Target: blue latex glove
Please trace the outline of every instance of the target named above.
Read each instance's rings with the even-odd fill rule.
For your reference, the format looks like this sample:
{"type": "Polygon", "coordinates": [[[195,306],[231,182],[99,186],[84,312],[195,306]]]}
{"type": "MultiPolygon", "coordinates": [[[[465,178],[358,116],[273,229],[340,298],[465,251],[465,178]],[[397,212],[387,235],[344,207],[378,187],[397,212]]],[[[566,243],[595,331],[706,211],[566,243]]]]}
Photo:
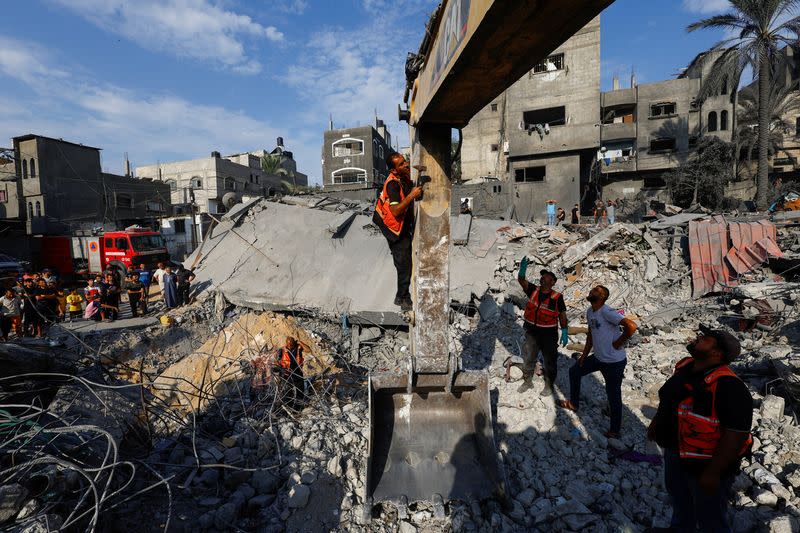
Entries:
{"type": "Polygon", "coordinates": [[[568,329],[566,328],[562,328],[561,331],[561,337],[560,341],[563,348],[564,347],[568,344],[568,329]]]}
{"type": "Polygon", "coordinates": [[[525,279],[529,262],[529,259],[525,255],[520,262],[520,265],[518,274],[518,278],[521,279],[525,279]]]}

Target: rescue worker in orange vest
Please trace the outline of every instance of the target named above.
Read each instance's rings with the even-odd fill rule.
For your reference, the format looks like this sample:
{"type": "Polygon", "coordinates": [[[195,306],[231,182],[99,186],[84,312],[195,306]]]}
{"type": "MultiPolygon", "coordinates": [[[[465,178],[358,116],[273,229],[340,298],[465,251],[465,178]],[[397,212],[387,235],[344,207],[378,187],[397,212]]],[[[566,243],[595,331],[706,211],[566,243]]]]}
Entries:
{"type": "Polygon", "coordinates": [[[522,258],[518,274],[518,281],[529,299],[524,314],[525,341],[523,359],[523,382],[519,388],[519,392],[524,392],[533,387],[532,378],[538,353],[542,352],[544,364],[544,386],[540,394],[545,397],[552,394],[557,374],[558,338],[558,326],[561,326],[561,343],[564,347],[568,342],[568,330],[566,306],[562,295],[553,289],[557,279],[554,273],[544,269],[540,271],[540,284],[537,286],[527,281],[526,276],[529,261],[527,257],[522,258]]]}
{"type": "Polygon", "coordinates": [[[305,352],[310,352],[308,345],[290,336],[287,336],[284,347],[279,349],[276,355],[275,367],[273,369],[273,374],[281,377],[284,383],[288,384],[290,388],[284,390],[283,397],[286,402],[293,407],[301,403],[304,397],[304,379],[303,368],[305,352]]]}
{"type": "Polygon", "coordinates": [[[397,288],[394,304],[406,311],[412,309],[412,302],[409,290],[412,272],[412,245],[415,223],[413,202],[421,197],[423,190],[421,186],[414,186],[410,178],[410,165],[403,155],[395,152],[388,156],[386,162],[390,173],[384,184],[383,189],[377,201],[373,220],[381,229],[388,242],[397,272],[397,288]]]}
{"type": "Polygon", "coordinates": [[[648,439],[657,442],[664,450],[664,463],[665,486],[670,496],[673,509],[671,527],[661,531],[692,532],[732,532],[727,513],[728,497],[733,481],[739,470],[741,459],[749,454],[752,442],[751,430],[753,402],[747,385],[727,366],[739,356],[741,349],[738,339],[730,333],[701,326],[699,335],[687,347],[690,356],[678,362],[673,375],[659,390],[660,401],[657,412],[648,429],[648,439]]]}

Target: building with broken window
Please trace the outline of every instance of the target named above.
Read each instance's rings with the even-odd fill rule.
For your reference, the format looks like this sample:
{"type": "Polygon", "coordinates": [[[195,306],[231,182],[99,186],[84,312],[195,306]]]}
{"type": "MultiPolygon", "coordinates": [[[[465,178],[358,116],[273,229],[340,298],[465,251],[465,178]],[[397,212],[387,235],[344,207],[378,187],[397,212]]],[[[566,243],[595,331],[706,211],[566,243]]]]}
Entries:
{"type": "Polygon", "coordinates": [[[360,126],[352,128],[333,129],[332,125],[324,134],[324,140],[322,150],[322,162],[323,184],[326,194],[358,200],[373,200],[382,186],[389,172],[385,160],[388,155],[393,152],[390,134],[384,122],[376,118],[374,125],[360,126]]]}
{"type": "Polygon", "coordinates": [[[262,150],[223,156],[217,151],[212,152],[208,157],[136,167],[136,176],[149,178],[168,184],[171,199],[177,213],[204,213],[217,214],[226,212],[229,206],[239,202],[245,197],[270,196],[287,188],[307,185],[308,179],[306,175],[298,171],[292,153],[285,149],[282,138],[278,138],[278,146],[270,152],[262,150]],[[278,156],[278,163],[273,171],[268,173],[262,169],[262,159],[266,154],[278,156]]]}
{"type": "MultiPolygon", "coordinates": [[[[600,113],[600,20],[598,16],[477,114],[464,129],[461,156],[462,180],[495,181],[491,195],[505,195],[513,206],[517,220],[544,220],[546,200],[553,199],[564,207],[578,202],[588,180],[600,139],[598,120],[600,113]]],[[[481,203],[476,198],[474,209],[481,213],[481,203]]]]}
{"type": "Polygon", "coordinates": [[[8,183],[11,178],[7,173],[13,165],[14,173],[13,180],[18,183],[17,210],[9,209],[8,214],[16,212],[19,219],[24,221],[26,234],[61,234],[102,226],[109,230],[134,224],[155,225],[157,219],[170,214],[169,189],[162,183],[102,172],[99,148],[33,134],[13,137],[13,164],[4,164],[6,179],[0,183],[8,183]]]}
{"type": "Polygon", "coordinates": [[[718,56],[718,52],[700,54],[678,78],[649,84],[638,84],[634,75],[628,88],[621,88],[618,78],[614,80],[614,89],[601,94],[600,145],[596,155],[598,172],[592,173],[593,183],[606,199],[633,197],[643,190],[647,196],[654,196],[664,190],[666,174],[690,157],[701,136],[712,135],[730,143],[733,137],[734,117],[734,88],[725,83],[716,94],[700,99],[701,90],[718,56]]]}

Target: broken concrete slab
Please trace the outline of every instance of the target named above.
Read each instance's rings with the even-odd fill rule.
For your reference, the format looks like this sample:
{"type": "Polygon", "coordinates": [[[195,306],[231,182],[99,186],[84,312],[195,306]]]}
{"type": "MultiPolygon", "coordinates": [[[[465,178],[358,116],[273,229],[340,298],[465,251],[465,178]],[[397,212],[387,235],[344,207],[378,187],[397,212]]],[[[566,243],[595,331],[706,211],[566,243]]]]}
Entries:
{"type": "Polygon", "coordinates": [[[455,223],[452,228],[451,237],[454,245],[466,245],[469,241],[469,237],[472,220],[472,214],[460,214],[457,218],[455,223]]]}
{"type": "MultiPolygon", "coordinates": [[[[194,283],[204,291],[220,290],[227,301],[235,305],[260,310],[316,309],[339,315],[347,314],[352,323],[362,322],[358,317],[368,315],[373,324],[404,324],[400,310],[393,302],[396,272],[386,240],[373,225],[370,216],[356,215],[342,239],[331,239],[319,229],[330,227],[341,214],[262,200],[263,204],[246,215],[233,234],[231,221],[223,221],[209,235],[195,271],[197,277],[194,283]],[[264,257],[274,258],[278,264],[273,264],[264,257]],[[377,290],[388,286],[391,290],[377,290]]],[[[451,271],[450,298],[457,301],[468,302],[474,294],[483,294],[491,282],[501,252],[493,246],[503,221],[474,219],[470,232],[471,242],[492,243],[487,250],[465,246],[451,249],[451,271]]]]}
{"type": "Polygon", "coordinates": [[[599,246],[612,238],[619,232],[624,230],[636,234],[640,233],[637,227],[626,224],[615,224],[601,231],[586,241],[570,246],[564,253],[562,257],[563,266],[567,268],[582,260],[599,246]]]}
{"type": "Polygon", "coordinates": [[[707,217],[708,215],[701,213],[684,213],[662,218],[651,223],[649,227],[654,230],[662,230],[677,226],[687,224],[691,221],[702,219],[707,217]]]}
{"type": "Polygon", "coordinates": [[[649,231],[645,231],[643,236],[645,240],[653,251],[655,255],[658,260],[662,265],[666,265],[668,261],[667,255],[663,248],[655,239],[649,231]]]}
{"type": "Polygon", "coordinates": [[[356,212],[345,212],[338,216],[328,224],[327,231],[332,234],[333,238],[341,238],[356,216],[356,212]]]}

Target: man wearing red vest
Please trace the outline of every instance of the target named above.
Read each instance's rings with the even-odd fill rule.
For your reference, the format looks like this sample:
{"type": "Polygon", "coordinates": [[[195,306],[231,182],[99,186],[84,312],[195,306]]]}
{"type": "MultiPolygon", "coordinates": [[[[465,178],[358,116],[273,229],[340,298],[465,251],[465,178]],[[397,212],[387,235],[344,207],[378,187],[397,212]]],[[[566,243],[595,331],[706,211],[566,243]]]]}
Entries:
{"type": "Polygon", "coordinates": [[[537,286],[527,281],[526,274],[529,261],[527,257],[522,258],[518,275],[518,281],[529,300],[526,306],[524,317],[525,341],[523,362],[523,382],[518,392],[524,392],[532,388],[532,377],[537,356],[540,350],[544,358],[545,386],[541,392],[541,396],[548,396],[552,394],[557,374],[558,340],[558,326],[561,325],[561,345],[566,346],[568,338],[566,307],[562,295],[553,289],[557,279],[554,273],[542,269],[540,273],[540,285],[537,286]]]}
{"type": "Polygon", "coordinates": [[[657,412],[648,429],[648,439],[655,441],[664,449],[664,463],[665,485],[670,496],[673,510],[670,531],[731,532],[731,527],[727,516],[728,496],[734,479],[739,470],[741,459],[749,453],[752,442],[751,430],[753,401],[747,387],[733,372],[728,365],[739,356],[741,349],[739,341],[730,333],[701,326],[699,335],[686,347],[691,356],[679,361],[673,375],[659,390],[660,401],[657,412]]]}
{"type": "Polygon", "coordinates": [[[300,404],[304,396],[305,383],[303,369],[305,352],[310,352],[308,345],[290,336],[286,338],[284,347],[280,348],[276,356],[273,372],[281,377],[291,388],[287,390],[283,393],[284,398],[289,406],[294,407],[300,404]]]}
{"type": "Polygon", "coordinates": [[[389,155],[386,161],[390,174],[377,201],[373,220],[381,229],[388,242],[397,272],[397,289],[394,304],[400,306],[402,310],[411,310],[412,304],[409,290],[412,272],[412,244],[415,224],[413,202],[421,196],[423,189],[419,186],[415,187],[410,178],[410,165],[403,155],[395,152],[389,155]]]}

